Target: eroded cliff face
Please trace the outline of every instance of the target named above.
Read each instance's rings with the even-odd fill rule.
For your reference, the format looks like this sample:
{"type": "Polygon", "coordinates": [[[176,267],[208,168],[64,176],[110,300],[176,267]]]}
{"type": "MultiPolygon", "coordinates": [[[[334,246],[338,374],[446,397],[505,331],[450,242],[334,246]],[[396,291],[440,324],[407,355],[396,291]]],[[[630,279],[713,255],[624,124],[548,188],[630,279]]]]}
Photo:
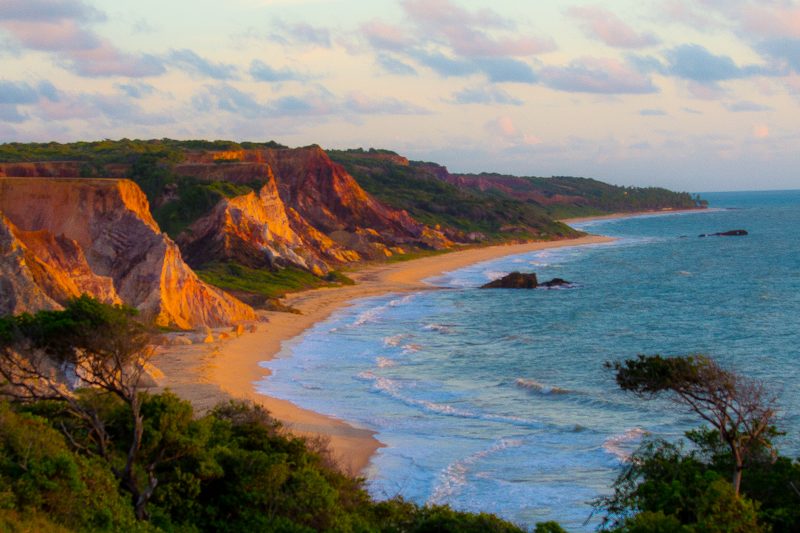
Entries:
{"type": "Polygon", "coordinates": [[[212,260],[230,260],[253,267],[283,267],[292,265],[301,267],[321,276],[329,272],[329,267],[322,258],[325,254],[319,253],[317,248],[311,240],[307,241],[293,229],[271,172],[267,172],[267,183],[259,191],[220,201],[210,214],[198,220],[180,235],[177,240],[190,265],[200,265],[212,260]]]}
{"type": "MultiPolygon", "coordinates": [[[[266,149],[261,151],[264,161],[270,165],[275,175],[280,195],[286,205],[294,209],[311,225],[348,247],[347,241],[363,241],[381,245],[381,251],[398,246],[420,246],[438,249],[453,245],[444,235],[416,221],[405,212],[390,208],[380,203],[360,187],[352,176],[341,166],[333,162],[319,146],[312,146],[298,149],[266,149]],[[337,239],[342,232],[348,234],[347,238],[337,239]]],[[[366,256],[375,255],[368,249],[355,249],[366,256]]]]}
{"type": "MultiPolygon", "coordinates": [[[[10,256],[18,257],[21,249],[25,265],[41,264],[72,281],[77,291],[112,300],[115,296],[101,278],[110,279],[117,298],[139,309],[144,318],[153,320],[159,325],[189,329],[205,325],[218,326],[257,318],[251,308],[227,294],[202,282],[183,260],[176,244],[160,231],[150,212],[147,199],[137,185],[126,180],[0,178],[0,210],[15,228],[5,232],[17,238],[7,246],[10,256]]],[[[60,287],[64,295],[75,291],[67,283],[59,283],[59,276],[50,276],[52,283],[36,282],[36,273],[29,276],[45,294],[54,292],[50,285],[60,287]]],[[[44,306],[32,306],[27,310],[34,310],[44,306]]],[[[20,279],[29,279],[23,272],[20,279]]]]}
{"type": "Polygon", "coordinates": [[[417,222],[404,212],[386,207],[364,191],[342,167],[334,163],[320,147],[313,146],[294,149],[270,149],[188,153],[184,163],[175,167],[176,173],[208,181],[229,181],[239,183],[264,182],[264,187],[259,192],[221,201],[210,214],[194,223],[178,240],[191,265],[199,265],[212,260],[233,260],[252,266],[279,266],[294,265],[322,275],[337,265],[369,258],[385,257],[404,252],[404,247],[444,248],[453,245],[442,233],[417,222]]]}
{"type": "Polygon", "coordinates": [[[0,213],[0,315],[11,314],[17,314],[28,311],[41,309],[50,310],[61,308],[59,303],[49,296],[37,282],[35,272],[44,270],[44,267],[17,237],[14,225],[0,213]]]}

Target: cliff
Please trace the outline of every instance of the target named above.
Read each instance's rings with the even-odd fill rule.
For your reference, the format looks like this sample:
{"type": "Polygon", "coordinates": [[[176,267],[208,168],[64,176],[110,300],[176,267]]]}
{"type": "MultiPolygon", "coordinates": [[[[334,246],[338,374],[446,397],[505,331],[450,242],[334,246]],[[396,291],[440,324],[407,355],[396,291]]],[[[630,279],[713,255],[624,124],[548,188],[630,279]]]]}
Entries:
{"type": "MultiPolygon", "coordinates": [[[[218,326],[256,318],[251,308],[225,293],[202,282],[183,260],[176,244],[160,231],[150,212],[147,199],[137,185],[127,180],[0,178],[0,209],[9,223],[5,224],[6,270],[17,268],[20,287],[32,280],[40,290],[30,294],[45,294],[56,303],[68,296],[86,292],[107,301],[120,300],[139,309],[145,319],[150,319],[159,325],[189,329],[205,325],[218,326]],[[43,272],[36,273],[38,265],[47,265],[43,272]],[[75,286],[71,286],[64,279],[71,279],[75,286]],[[103,278],[111,281],[112,287],[103,278]]],[[[45,307],[32,305],[27,310],[45,307]]]]}
{"type": "Polygon", "coordinates": [[[369,258],[385,257],[404,252],[404,247],[445,248],[453,245],[442,233],[416,221],[405,212],[387,207],[373,198],[339,165],[333,162],[321,148],[313,146],[298,149],[277,148],[208,152],[189,152],[182,163],[173,168],[177,174],[208,182],[221,181],[242,184],[264,183],[259,191],[236,197],[222,199],[209,214],[196,221],[176,239],[191,265],[199,265],[215,260],[231,260],[250,266],[298,266],[320,275],[328,272],[333,266],[369,258]]]}
{"type": "Polygon", "coordinates": [[[327,273],[330,269],[321,256],[334,257],[343,261],[349,259],[345,256],[336,256],[337,248],[332,242],[323,244],[331,246],[322,248],[315,235],[309,235],[309,227],[299,234],[292,228],[302,226],[296,222],[292,224],[281,199],[273,176],[267,165],[263,165],[267,170],[268,181],[259,191],[220,201],[210,213],[193,224],[178,237],[177,241],[191,265],[200,265],[215,260],[228,260],[256,268],[266,266],[274,268],[296,265],[321,276],[327,273]]]}
{"type": "Polygon", "coordinates": [[[81,165],[81,161],[48,161],[44,162],[20,162],[0,163],[0,177],[75,177],[80,176],[81,165]]]}
{"type": "MultiPolygon", "coordinates": [[[[443,234],[416,221],[407,212],[391,208],[379,202],[364,190],[342,166],[333,162],[319,146],[313,146],[296,149],[266,149],[262,151],[264,160],[271,166],[275,175],[280,195],[286,205],[296,210],[308,223],[348,247],[352,247],[354,243],[373,243],[385,246],[417,246],[436,249],[446,248],[453,245],[443,234]]],[[[370,248],[359,249],[356,245],[356,251],[372,256],[370,248]]]]}

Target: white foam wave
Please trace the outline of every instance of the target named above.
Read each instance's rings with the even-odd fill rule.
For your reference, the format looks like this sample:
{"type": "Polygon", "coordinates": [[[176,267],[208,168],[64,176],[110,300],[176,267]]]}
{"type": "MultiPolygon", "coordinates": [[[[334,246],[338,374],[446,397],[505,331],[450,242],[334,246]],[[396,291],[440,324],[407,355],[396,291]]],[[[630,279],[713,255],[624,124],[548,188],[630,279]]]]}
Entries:
{"type": "Polygon", "coordinates": [[[452,325],[444,324],[431,323],[424,326],[423,328],[424,330],[440,332],[441,333],[448,333],[448,334],[453,332],[452,325]]]}
{"type": "Polygon", "coordinates": [[[386,308],[385,306],[379,306],[377,307],[371,308],[364,311],[358,315],[353,323],[354,326],[359,326],[377,321],[380,315],[386,308]]]}
{"type": "Polygon", "coordinates": [[[540,427],[541,423],[531,420],[514,416],[475,412],[444,403],[410,397],[401,393],[402,387],[400,383],[390,378],[379,376],[370,371],[365,371],[358,374],[358,378],[373,382],[373,388],[377,391],[385,394],[402,403],[411,407],[418,408],[431,413],[462,418],[474,419],[518,425],[540,427]]]}
{"type": "Polygon", "coordinates": [[[422,345],[414,343],[410,343],[409,344],[405,344],[402,348],[404,353],[414,353],[418,352],[422,349],[422,345]]]}
{"type": "Polygon", "coordinates": [[[548,395],[551,394],[567,394],[571,392],[569,390],[548,385],[532,379],[517,378],[514,384],[521,388],[539,393],[548,395]]]}
{"type": "Polygon", "coordinates": [[[393,347],[399,346],[401,342],[406,336],[405,334],[399,334],[390,336],[383,339],[384,346],[393,347]]]}
{"type": "Polygon", "coordinates": [[[515,447],[519,447],[523,445],[523,441],[516,439],[501,439],[489,448],[475,453],[463,459],[450,464],[440,473],[437,485],[428,499],[426,504],[436,505],[445,503],[458,493],[467,483],[467,476],[472,466],[489,456],[507,449],[515,447]]]}
{"type": "Polygon", "coordinates": [[[377,357],[376,361],[379,368],[384,368],[396,366],[396,362],[390,359],[383,357],[377,357]]]}
{"type": "Polygon", "coordinates": [[[627,462],[643,437],[650,433],[639,427],[634,427],[621,434],[610,437],[603,443],[602,448],[607,452],[617,457],[622,462],[627,462]]]}
{"type": "Polygon", "coordinates": [[[507,271],[497,271],[489,270],[482,273],[489,281],[493,281],[501,278],[510,273],[507,271]]]}

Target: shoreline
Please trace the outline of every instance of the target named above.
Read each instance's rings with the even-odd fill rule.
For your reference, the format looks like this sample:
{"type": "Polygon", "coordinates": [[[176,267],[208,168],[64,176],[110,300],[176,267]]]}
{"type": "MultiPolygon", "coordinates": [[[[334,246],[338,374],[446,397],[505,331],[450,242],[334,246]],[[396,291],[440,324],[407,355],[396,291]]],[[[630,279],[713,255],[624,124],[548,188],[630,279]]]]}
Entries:
{"type": "Polygon", "coordinates": [[[268,322],[259,324],[255,332],[208,344],[176,345],[161,347],[153,361],[164,377],[159,380],[159,390],[169,389],[180,397],[191,402],[197,411],[202,413],[220,403],[235,399],[249,400],[265,408],[291,432],[306,437],[321,437],[328,442],[333,457],[344,470],[354,475],[361,475],[375,452],[383,446],[370,429],[356,427],[347,422],[299,407],[288,401],[275,398],[256,391],[255,384],[265,379],[270,373],[259,363],[290,354],[291,341],[355,300],[392,293],[401,293],[432,289],[423,280],[470,265],[507,256],[541,250],[613,242],[613,238],[596,235],[589,235],[575,239],[471,248],[397,263],[368,266],[350,273],[356,285],[315,289],[289,294],[283,299],[286,304],[299,310],[302,314],[269,311],[263,312],[268,322]]]}

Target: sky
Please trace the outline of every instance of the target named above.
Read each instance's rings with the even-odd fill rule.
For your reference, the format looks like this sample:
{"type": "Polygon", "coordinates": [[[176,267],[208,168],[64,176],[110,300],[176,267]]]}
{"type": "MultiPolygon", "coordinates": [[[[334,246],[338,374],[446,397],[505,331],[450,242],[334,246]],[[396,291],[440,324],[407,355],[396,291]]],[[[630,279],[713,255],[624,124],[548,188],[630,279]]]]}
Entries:
{"type": "Polygon", "coordinates": [[[326,148],[387,148],[413,159],[439,162],[454,172],[497,172],[539,176],[566,175],[593,177],[612,183],[700,191],[800,188],[800,2],[781,0],[675,0],[582,2],[541,0],[136,0],[0,0],[0,142],[35,142],[139,138],[273,140],[291,146],[318,144],[326,148]]]}

